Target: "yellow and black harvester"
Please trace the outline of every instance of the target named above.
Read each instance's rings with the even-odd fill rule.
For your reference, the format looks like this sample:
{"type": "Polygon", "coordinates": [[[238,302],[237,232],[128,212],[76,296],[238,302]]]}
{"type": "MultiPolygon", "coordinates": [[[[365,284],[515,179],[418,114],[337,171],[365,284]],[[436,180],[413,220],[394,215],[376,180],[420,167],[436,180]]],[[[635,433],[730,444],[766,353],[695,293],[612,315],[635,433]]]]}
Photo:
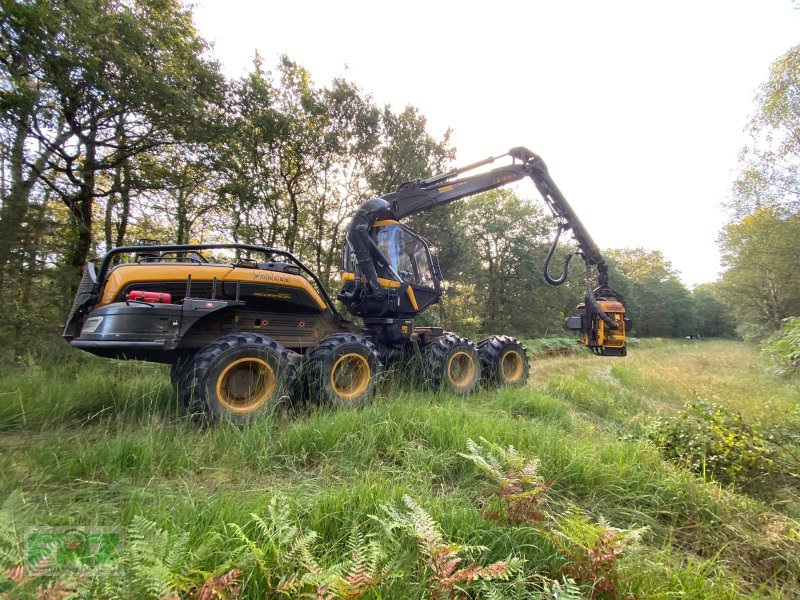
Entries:
{"type": "Polygon", "coordinates": [[[373,396],[383,369],[419,358],[429,384],[461,395],[473,391],[481,380],[488,385],[524,385],[529,372],[525,348],[511,335],[494,335],[476,342],[436,327],[414,327],[414,317],[440,300],[442,277],[429,243],[400,220],[457,200],[530,177],[555,217],[557,233],[544,264],[544,278],[554,286],[566,281],[570,258],[578,254],[585,262],[587,287],[581,315],[567,318],[566,327],[579,333],[579,342],[601,356],[624,356],[630,321],[625,315],[625,300],[607,285],[607,267],[596,245],[550,177],[542,159],[525,148],[515,148],[505,154],[435,176],[406,183],[393,192],[364,203],[351,218],[343,249],[343,286],[337,297],[360,324],[343,318],[316,275],[296,257],[282,249],[246,244],[136,245],[111,249],[98,266],[88,262],[62,335],[72,346],[100,356],[171,363],[173,380],[189,413],[242,423],[291,401],[303,388],[309,399],[332,406],[360,406],[373,396]],[[554,279],[547,268],[562,232],[570,230],[576,246],[566,255],[560,276],[554,279]],[[507,165],[464,176],[505,156],[511,159],[507,165]],[[210,260],[211,255],[237,256],[229,260],[210,260]]]}

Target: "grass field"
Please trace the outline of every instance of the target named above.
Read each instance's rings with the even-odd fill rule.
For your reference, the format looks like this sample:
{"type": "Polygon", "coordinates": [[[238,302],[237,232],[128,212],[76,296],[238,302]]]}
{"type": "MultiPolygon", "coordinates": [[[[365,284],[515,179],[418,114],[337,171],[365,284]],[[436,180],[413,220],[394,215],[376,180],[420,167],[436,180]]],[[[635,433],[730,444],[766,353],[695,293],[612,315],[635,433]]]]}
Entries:
{"type": "MultiPolygon", "coordinates": [[[[461,576],[469,597],[554,597],[552,581],[577,579],[581,597],[689,598],[798,597],[800,591],[800,504],[791,474],[776,490],[742,493],[665,460],[645,435],[656,418],[675,418],[688,400],[709,399],[767,427],[794,427],[798,422],[799,385],[770,376],[752,349],[735,341],[649,341],[639,344],[625,359],[603,359],[581,354],[535,359],[527,387],[486,391],[464,398],[403,389],[391,381],[365,410],[284,415],[239,429],[229,426],[199,428],[182,417],[163,366],[86,359],[42,367],[34,363],[0,377],[0,535],[0,595],[164,597],[296,597],[322,589],[347,597],[339,581],[348,580],[352,597],[383,598],[454,597],[434,559],[420,539],[440,548],[444,557],[465,556],[459,567],[501,564],[516,571],[504,584],[461,576]],[[23,578],[16,569],[25,549],[17,545],[28,526],[121,527],[127,531],[122,553],[127,569],[115,577],[23,578]],[[488,510],[505,499],[465,454],[468,440],[482,439],[539,460],[538,472],[548,486],[535,494],[536,517],[513,523],[488,510]],[[639,531],[640,542],[617,548],[610,542],[624,538],[609,527],[639,531]],[[575,566],[585,558],[596,561],[593,574],[575,566]],[[353,571],[363,573],[361,588],[354,584],[353,571]],[[463,551],[448,543],[479,547],[463,551]],[[442,527],[427,521],[416,505],[442,527]]],[[[561,598],[577,591],[562,585],[561,598]]]]}

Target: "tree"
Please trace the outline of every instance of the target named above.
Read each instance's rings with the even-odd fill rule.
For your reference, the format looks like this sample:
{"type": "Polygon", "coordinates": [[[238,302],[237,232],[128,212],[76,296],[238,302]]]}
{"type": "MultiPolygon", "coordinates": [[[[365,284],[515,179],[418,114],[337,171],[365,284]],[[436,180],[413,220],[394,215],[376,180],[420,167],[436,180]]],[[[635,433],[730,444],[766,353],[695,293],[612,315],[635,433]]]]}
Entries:
{"type": "Polygon", "coordinates": [[[640,248],[634,249],[612,250],[605,252],[611,266],[609,279],[613,282],[614,288],[625,296],[636,334],[645,336],[680,337],[694,332],[695,328],[694,308],[689,292],[681,281],[671,264],[660,251],[651,251],[640,248]]]}
{"type": "MultiPolygon", "coordinates": [[[[94,200],[119,194],[124,209],[131,187],[129,163],[136,156],[163,146],[205,134],[204,119],[210,114],[209,101],[215,99],[219,81],[217,66],[200,57],[206,46],[193,28],[190,13],[175,0],[33,0],[29,2],[6,2],[2,23],[6,42],[3,78],[4,82],[4,122],[24,136],[23,148],[43,148],[33,160],[25,160],[40,181],[63,201],[70,213],[77,234],[67,262],[77,272],[85,262],[93,243],[94,200]]],[[[14,225],[10,220],[22,210],[16,196],[3,216],[3,231],[14,225]]],[[[8,251],[0,247],[0,261],[7,260],[8,251]]]]}
{"type": "Polygon", "coordinates": [[[744,329],[742,333],[748,336],[760,337],[780,328],[783,319],[800,314],[800,275],[797,268],[797,257],[800,253],[800,216],[785,214],[777,208],[762,208],[738,222],[731,223],[724,228],[720,241],[723,253],[723,264],[727,269],[722,278],[721,290],[737,316],[737,320],[744,329]]]}
{"type": "Polygon", "coordinates": [[[720,235],[720,244],[726,269],[721,282],[724,297],[735,314],[740,333],[746,337],[763,337],[778,329],[784,318],[800,314],[800,281],[794,263],[800,247],[800,46],[795,46],[773,64],[767,81],[761,88],[757,97],[759,108],[750,125],[752,143],[742,151],[740,174],[735,183],[732,205],[733,218],[720,235]]]}
{"type": "MultiPolygon", "coordinates": [[[[520,198],[510,188],[502,188],[470,197],[446,207],[446,219],[436,224],[435,233],[444,232],[445,239],[431,238],[434,243],[443,245],[440,263],[446,283],[443,305],[446,309],[442,320],[446,326],[474,335],[508,332],[527,337],[562,331],[566,311],[573,311],[584,290],[581,269],[573,269],[572,276],[564,286],[554,287],[546,284],[542,276],[543,262],[551,236],[550,219],[539,204],[520,198]]],[[[554,260],[559,261],[565,250],[560,248],[554,260]]],[[[419,220],[424,221],[439,211],[432,211],[419,220]]]]}
{"type": "Polygon", "coordinates": [[[708,283],[699,285],[692,290],[691,295],[694,306],[696,331],[702,338],[715,337],[734,337],[736,333],[736,324],[735,319],[729,307],[721,299],[723,293],[719,283],[708,283]]]}
{"type": "Polygon", "coordinates": [[[741,172],[734,185],[734,197],[731,205],[738,219],[763,207],[777,208],[795,214],[800,213],[800,45],[792,48],[772,65],[769,78],[761,88],[756,99],[759,107],[750,124],[751,144],[744,148],[741,155],[741,172]]]}

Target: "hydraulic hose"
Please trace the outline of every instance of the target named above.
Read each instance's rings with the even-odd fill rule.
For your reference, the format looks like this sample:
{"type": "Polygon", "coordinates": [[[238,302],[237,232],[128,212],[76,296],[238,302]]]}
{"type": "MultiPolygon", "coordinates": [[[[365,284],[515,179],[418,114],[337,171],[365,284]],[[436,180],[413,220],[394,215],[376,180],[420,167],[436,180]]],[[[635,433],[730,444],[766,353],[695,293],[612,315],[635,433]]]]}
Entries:
{"type": "Polygon", "coordinates": [[[564,259],[562,267],[562,274],[557,278],[553,278],[549,273],[549,265],[559,240],[560,236],[564,229],[564,228],[560,223],[558,226],[556,235],[549,249],[544,262],[543,275],[545,279],[550,285],[557,286],[562,284],[567,280],[569,263],[572,257],[577,253],[574,249],[568,252],[564,259]]]}
{"type": "Polygon", "coordinates": [[[603,321],[606,325],[615,330],[620,328],[620,323],[612,318],[601,309],[595,297],[591,279],[592,275],[591,263],[586,259],[586,272],[587,294],[587,298],[593,309],[603,321]]]}

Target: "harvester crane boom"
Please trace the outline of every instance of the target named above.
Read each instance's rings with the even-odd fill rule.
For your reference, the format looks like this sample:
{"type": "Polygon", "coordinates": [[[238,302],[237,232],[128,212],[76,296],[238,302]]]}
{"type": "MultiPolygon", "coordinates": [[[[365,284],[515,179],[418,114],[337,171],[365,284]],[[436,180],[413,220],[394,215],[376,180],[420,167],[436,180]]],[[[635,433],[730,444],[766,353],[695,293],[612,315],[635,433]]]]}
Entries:
{"type": "Polygon", "coordinates": [[[356,293],[364,300],[372,300],[374,307],[379,299],[387,295],[376,266],[385,266],[381,253],[371,235],[376,222],[388,220],[399,220],[476,194],[494,189],[530,177],[555,218],[557,233],[544,262],[544,279],[553,286],[566,282],[569,261],[576,254],[581,256],[586,263],[587,301],[593,313],[612,330],[620,329],[623,322],[608,315],[597,302],[598,295],[622,298],[608,287],[607,265],[598,247],[550,175],[542,158],[524,147],[515,147],[505,154],[487,159],[437,175],[404,183],[395,191],[365,202],[355,214],[348,229],[347,240],[355,256],[359,271],[356,288],[345,292],[339,297],[346,303],[365,305],[362,301],[355,300],[356,293]],[[578,248],[565,255],[561,276],[554,278],[549,274],[549,265],[561,234],[570,230],[578,248]],[[511,157],[513,163],[484,172],[463,176],[461,175],[490,164],[503,157],[511,157]],[[598,270],[598,288],[592,288],[592,276],[593,266],[598,270]]]}

